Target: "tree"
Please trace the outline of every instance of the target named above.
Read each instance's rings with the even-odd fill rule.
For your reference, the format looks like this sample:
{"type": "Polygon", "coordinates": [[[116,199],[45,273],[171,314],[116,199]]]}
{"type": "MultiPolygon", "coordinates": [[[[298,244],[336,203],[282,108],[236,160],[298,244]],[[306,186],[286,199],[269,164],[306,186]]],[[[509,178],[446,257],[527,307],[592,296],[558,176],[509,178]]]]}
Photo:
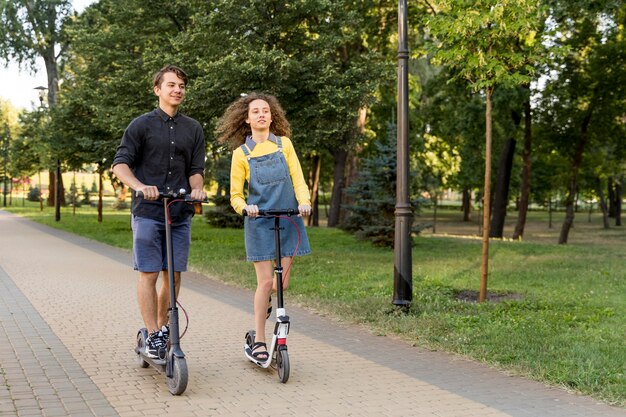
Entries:
{"type": "MultiPolygon", "coordinates": [[[[396,142],[396,135],[397,129],[395,124],[389,124],[387,139],[375,142],[374,146],[376,150],[362,160],[362,165],[354,183],[346,190],[356,203],[344,206],[349,213],[341,228],[355,234],[358,238],[367,240],[378,246],[393,247],[394,241],[395,205],[397,159],[396,142]]],[[[419,206],[419,200],[413,197],[411,204],[413,210],[417,210],[419,206]]],[[[427,224],[411,228],[413,233],[418,234],[427,224]]]]}
{"type": "Polygon", "coordinates": [[[548,80],[541,104],[541,123],[546,125],[547,137],[553,145],[568,161],[565,204],[566,212],[558,242],[565,245],[574,220],[576,197],[579,191],[580,177],[589,150],[612,142],[623,143],[624,134],[623,107],[626,96],[626,75],[623,70],[626,66],[626,42],[623,23],[626,8],[623,4],[609,0],[587,3],[578,1],[568,2],[552,1],[553,18],[561,37],[552,39],[554,43],[567,49],[569,53],[555,59],[550,68],[552,77],[548,80]]]}
{"type": "Polygon", "coordinates": [[[459,0],[452,2],[444,1],[436,3],[434,7],[435,13],[427,19],[428,28],[435,41],[432,50],[434,58],[454,69],[456,78],[466,79],[473,90],[483,92],[486,101],[485,110],[485,173],[484,194],[483,243],[481,273],[481,284],[479,301],[484,301],[487,289],[490,201],[491,185],[492,111],[492,99],[495,86],[515,86],[530,82],[530,74],[534,73],[534,63],[538,59],[539,41],[536,36],[540,31],[543,20],[538,0],[507,0],[503,1],[489,0],[471,1],[459,0]]]}
{"type": "Polygon", "coordinates": [[[431,134],[426,133],[420,140],[420,147],[419,160],[423,166],[419,174],[419,180],[420,188],[427,191],[434,206],[433,226],[433,232],[436,232],[437,212],[437,208],[442,191],[449,186],[451,180],[458,172],[460,168],[461,159],[457,150],[448,142],[431,134]]]}
{"type": "MultiPolygon", "coordinates": [[[[87,8],[84,12],[66,25],[66,33],[71,42],[67,54],[68,58],[63,72],[64,86],[58,108],[53,111],[53,130],[56,134],[55,144],[63,150],[71,166],[76,169],[85,164],[97,164],[100,185],[111,164],[118,144],[125,128],[132,119],[150,110],[156,101],[151,89],[151,75],[166,63],[160,60],[164,54],[154,52],[165,45],[180,31],[187,15],[175,2],[153,1],[150,7],[144,7],[144,2],[135,0],[123,2],[102,0],[87,8]]],[[[99,187],[98,220],[102,221],[102,187],[99,187]]],[[[125,188],[121,186],[120,198],[125,199],[125,188]]]]}
{"type": "Polygon", "coordinates": [[[306,162],[308,154],[329,152],[333,159],[334,186],[328,225],[336,225],[345,181],[345,169],[348,153],[362,139],[358,129],[359,111],[370,104],[384,74],[392,75],[392,67],[383,61],[379,53],[368,48],[365,32],[366,28],[380,27],[365,23],[372,13],[362,13],[366,6],[346,0],[329,2],[311,0],[296,2],[269,2],[216,0],[199,4],[189,28],[176,38],[173,52],[181,54],[196,76],[196,91],[188,104],[205,120],[209,131],[228,104],[242,93],[257,90],[269,91],[278,96],[289,117],[294,135],[293,139],[306,162]]]}
{"type": "MultiPolygon", "coordinates": [[[[66,46],[62,29],[63,24],[71,15],[71,1],[67,0],[50,1],[46,0],[20,0],[0,3],[0,18],[3,22],[0,26],[0,60],[7,62],[14,59],[21,67],[26,67],[33,71],[36,67],[36,58],[42,58],[45,65],[48,82],[48,104],[51,108],[56,104],[59,87],[58,66],[58,61],[66,46]]],[[[55,175],[50,169],[50,185],[58,184],[58,189],[55,188],[56,221],[60,220],[59,205],[56,196],[63,196],[62,181],[59,158],[57,158],[55,175]]]]}
{"type": "Polygon", "coordinates": [[[522,167],[520,196],[518,208],[518,216],[514,232],[512,238],[518,240],[523,238],[524,231],[530,202],[531,192],[532,164],[532,143],[533,139],[532,130],[532,118],[530,98],[530,85],[525,84],[521,87],[526,93],[526,97],[523,103],[523,110],[524,130],[522,152],[522,167]]]}

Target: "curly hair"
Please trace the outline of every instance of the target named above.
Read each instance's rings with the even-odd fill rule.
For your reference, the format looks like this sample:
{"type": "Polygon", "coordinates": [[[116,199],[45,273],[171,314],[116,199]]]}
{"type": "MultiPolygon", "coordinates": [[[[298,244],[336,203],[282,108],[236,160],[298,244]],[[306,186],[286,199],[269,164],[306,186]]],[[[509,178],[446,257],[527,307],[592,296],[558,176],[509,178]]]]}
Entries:
{"type": "Polygon", "coordinates": [[[216,130],[218,143],[227,144],[229,148],[234,149],[241,145],[245,142],[245,137],[252,134],[250,126],[246,121],[248,117],[249,106],[251,102],[258,99],[266,101],[269,105],[272,118],[270,130],[274,135],[291,137],[291,130],[290,125],[285,115],[285,112],[275,96],[265,93],[254,92],[243,96],[233,102],[226,110],[223,116],[219,119],[216,130]]]}

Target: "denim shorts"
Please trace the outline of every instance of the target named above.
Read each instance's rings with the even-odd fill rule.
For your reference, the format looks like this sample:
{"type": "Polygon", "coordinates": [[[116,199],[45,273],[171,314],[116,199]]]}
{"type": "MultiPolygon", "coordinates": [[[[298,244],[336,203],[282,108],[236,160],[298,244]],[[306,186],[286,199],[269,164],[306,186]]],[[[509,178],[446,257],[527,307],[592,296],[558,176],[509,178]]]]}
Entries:
{"type": "MultiPolygon", "coordinates": [[[[131,225],[133,232],[133,253],[134,269],[143,272],[156,272],[168,269],[165,227],[165,223],[160,221],[143,217],[139,217],[132,215],[131,225]]],[[[191,239],[191,216],[185,220],[171,225],[173,250],[174,271],[179,272],[183,272],[187,270],[187,264],[191,239]]]]}

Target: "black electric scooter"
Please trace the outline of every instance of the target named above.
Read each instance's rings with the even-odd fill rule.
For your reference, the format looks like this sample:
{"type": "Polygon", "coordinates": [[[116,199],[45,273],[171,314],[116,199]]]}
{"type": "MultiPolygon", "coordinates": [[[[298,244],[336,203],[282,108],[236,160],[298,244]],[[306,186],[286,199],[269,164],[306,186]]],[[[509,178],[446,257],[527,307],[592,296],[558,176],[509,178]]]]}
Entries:
{"type": "MultiPolygon", "coordinates": [[[[266,368],[275,363],[278,374],[279,382],[286,383],[289,377],[290,371],[290,366],[287,345],[287,341],[290,325],[289,315],[287,316],[283,298],[283,269],[281,264],[280,225],[280,216],[291,216],[299,214],[298,210],[294,209],[268,209],[259,211],[258,217],[274,218],[274,230],[276,258],[274,270],[277,282],[277,301],[276,322],[271,343],[269,347],[267,360],[261,361],[252,356],[252,349],[254,344],[256,332],[255,330],[249,330],[245,336],[244,354],[248,359],[259,367],[266,368]]],[[[244,209],[243,216],[248,215],[244,209]]]]}
{"type": "MultiPolygon", "coordinates": [[[[173,258],[173,248],[171,234],[171,222],[168,205],[174,202],[197,203],[204,203],[208,201],[193,200],[183,188],[178,192],[160,193],[159,199],[163,202],[165,217],[166,244],[170,298],[170,307],[168,313],[169,337],[166,347],[159,352],[159,358],[151,358],[145,355],[146,341],[149,335],[147,328],[141,328],[137,334],[135,351],[137,355],[137,360],[140,367],[145,368],[152,366],[160,372],[165,373],[168,388],[172,395],[180,395],[185,391],[188,381],[188,369],[185,356],[180,346],[179,317],[176,299],[173,258]]],[[[137,192],[137,196],[142,196],[142,192],[137,192]]]]}

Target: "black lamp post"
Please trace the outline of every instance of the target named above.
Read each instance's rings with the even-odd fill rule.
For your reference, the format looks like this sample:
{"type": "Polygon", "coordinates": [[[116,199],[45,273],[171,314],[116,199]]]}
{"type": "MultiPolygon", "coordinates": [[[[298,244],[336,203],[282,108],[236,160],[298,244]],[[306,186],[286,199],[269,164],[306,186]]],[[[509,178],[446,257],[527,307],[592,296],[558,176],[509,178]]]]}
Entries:
{"type": "Polygon", "coordinates": [[[409,54],[407,38],[407,0],[398,0],[398,100],[397,121],[397,174],[395,220],[394,250],[395,254],[394,275],[394,287],[393,304],[399,307],[408,308],[412,299],[412,263],[411,242],[412,210],[409,198],[409,184],[408,119],[408,62],[409,54]]]}
{"type": "MultiPolygon", "coordinates": [[[[55,221],[60,221],[61,217],[60,213],[61,193],[61,176],[60,161],[58,158],[56,161],[55,186],[55,221]]],[[[48,88],[43,86],[39,86],[34,88],[39,91],[40,106],[43,108],[45,95],[48,88]]]]}

